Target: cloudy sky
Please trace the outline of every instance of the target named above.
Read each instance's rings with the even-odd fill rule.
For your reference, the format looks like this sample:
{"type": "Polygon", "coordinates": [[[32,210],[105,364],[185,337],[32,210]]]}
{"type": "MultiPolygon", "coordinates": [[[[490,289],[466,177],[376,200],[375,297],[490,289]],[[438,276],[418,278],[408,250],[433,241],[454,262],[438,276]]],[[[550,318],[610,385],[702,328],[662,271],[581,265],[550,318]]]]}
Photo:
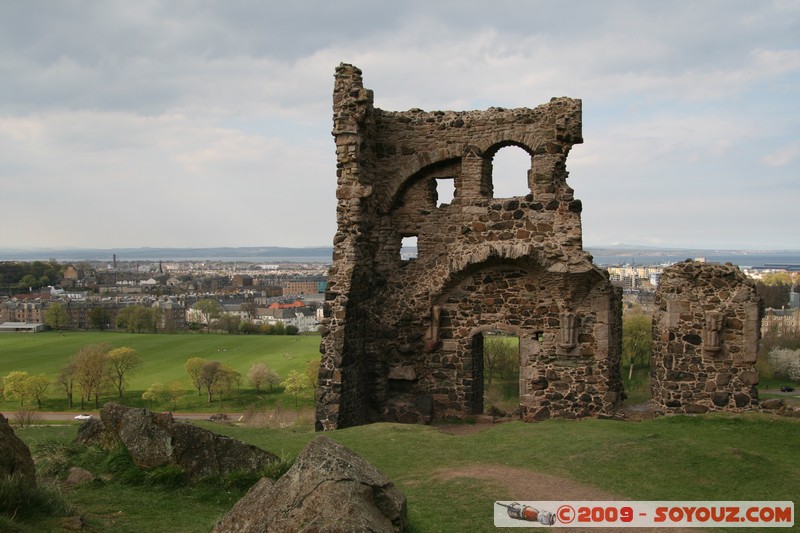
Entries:
{"type": "MultiPolygon", "coordinates": [[[[587,246],[620,243],[711,248],[800,249],[800,0],[579,1],[443,0],[384,2],[366,0],[260,1],[252,0],[162,1],[0,0],[0,248],[95,247],[330,246],[335,229],[335,157],[331,129],[331,97],[334,68],[342,61],[360,66],[378,107],[389,110],[457,110],[537,106],[558,95],[583,99],[585,143],[574,148],[567,162],[570,184],[583,201],[584,242],[587,246]]],[[[526,156],[517,148],[506,148],[497,154],[495,179],[500,193],[525,194],[526,156]]]]}

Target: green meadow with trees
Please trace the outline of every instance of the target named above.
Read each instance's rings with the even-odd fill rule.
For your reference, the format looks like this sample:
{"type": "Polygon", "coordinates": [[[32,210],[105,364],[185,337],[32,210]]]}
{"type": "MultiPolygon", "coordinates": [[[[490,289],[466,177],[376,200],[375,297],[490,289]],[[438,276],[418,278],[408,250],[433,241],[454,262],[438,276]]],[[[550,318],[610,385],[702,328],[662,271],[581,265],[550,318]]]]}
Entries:
{"type": "MultiPolygon", "coordinates": [[[[137,470],[124,453],[73,444],[78,423],[45,424],[11,418],[17,433],[31,448],[41,484],[30,492],[13,482],[0,482],[0,531],[70,531],[76,524],[91,531],[208,531],[260,476],[279,477],[315,434],[311,411],[319,351],[319,336],[263,336],[212,334],[141,334],[98,332],[51,332],[0,335],[0,377],[4,377],[3,411],[69,410],[69,402],[62,386],[64,373],[83,364],[89,380],[85,390],[74,389],[73,410],[77,410],[82,397],[87,411],[110,400],[157,410],[245,413],[239,424],[199,421],[194,423],[276,453],[281,459],[272,472],[256,472],[192,483],[176,469],[137,470]],[[96,482],[73,486],[64,482],[71,466],[86,468],[98,477],[96,482]],[[90,380],[96,360],[104,361],[98,383],[90,380]]],[[[485,423],[466,420],[439,427],[382,423],[333,431],[327,435],[358,452],[392,480],[408,498],[408,531],[492,531],[493,501],[560,498],[547,483],[576,487],[588,499],[796,501],[800,495],[800,461],[794,440],[800,429],[799,419],[763,414],[719,414],[672,416],[634,422],[603,420],[485,423]]],[[[512,411],[515,400],[519,355],[518,338],[497,336],[485,338],[486,407],[512,411]]],[[[646,337],[650,326],[649,318],[637,312],[625,316],[623,345],[623,371],[629,392],[633,381],[641,385],[638,402],[648,398],[646,337]]],[[[767,347],[788,342],[767,338],[767,347]]]]}
{"type": "Polygon", "coordinates": [[[124,404],[162,410],[195,411],[240,411],[252,405],[270,407],[286,403],[286,407],[313,405],[313,377],[319,358],[319,336],[268,336],[185,334],[171,335],[135,334],[112,332],[48,332],[35,334],[0,334],[0,377],[3,389],[2,410],[9,412],[27,409],[51,411],[92,410],[108,401],[118,401],[124,404]],[[67,380],[73,378],[71,406],[67,380]]]}

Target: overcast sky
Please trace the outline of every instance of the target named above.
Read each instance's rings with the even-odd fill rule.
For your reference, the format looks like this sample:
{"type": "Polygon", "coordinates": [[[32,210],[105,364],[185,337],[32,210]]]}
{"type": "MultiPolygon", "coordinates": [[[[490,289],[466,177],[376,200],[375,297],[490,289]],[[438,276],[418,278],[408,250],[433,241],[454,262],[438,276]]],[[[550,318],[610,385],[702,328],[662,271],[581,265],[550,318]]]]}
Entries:
{"type": "MultiPolygon", "coordinates": [[[[388,110],[466,110],[492,107],[535,107],[558,95],[583,99],[584,144],[575,147],[568,158],[569,182],[582,202],[585,246],[619,243],[710,248],[800,249],[800,0],[577,1],[443,0],[381,2],[368,0],[264,1],[160,1],[0,0],[0,248],[91,247],[331,246],[335,227],[335,156],[332,136],[331,99],[334,69],[342,61],[362,68],[366,87],[375,90],[375,106],[388,110]]],[[[525,194],[527,158],[519,148],[505,148],[496,156],[495,177],[499,194],[525,194]]]]}

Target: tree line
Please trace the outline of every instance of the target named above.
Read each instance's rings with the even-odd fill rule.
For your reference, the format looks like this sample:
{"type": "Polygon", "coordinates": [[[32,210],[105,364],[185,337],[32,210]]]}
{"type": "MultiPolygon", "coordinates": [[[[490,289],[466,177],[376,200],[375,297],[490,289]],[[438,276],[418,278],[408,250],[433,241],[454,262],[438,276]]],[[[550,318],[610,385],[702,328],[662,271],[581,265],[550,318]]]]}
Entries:
{"type": "MultiPolygon", "coordinates": [[[[53,385],[64,393],[70,410],[74,405],[74,397],[76,392],[80,394],[80,408],[84,408],[85,403],[94,400],[95,407],[99,407],[99,397],[108,389],[113,389],[121,400],[130,374],[142,365],[142,361],[135,349],[128,347],[112,348],[107,343],[86,345],[77,351],[61,369],[53,385]]],[[[27,399],[36,399],[39,409],[45,393],[52,383],[46,374],[30,375],[24,371],[11,371],[4,379],[3,395],[7,400],[18,399],[22,407],[27,399]]]]}
{"type": "Polygon", "coordinates": [[[756,281],[756,288],[757,294],[761,297],[766,308],[779,309],[789,304],[789,292],[800,290],[800,278],[797,273],[783,272],[765,273],[761,280],[756,281]]]}
{"type": "Polygon", "coordinates": [[[38,289],[44,286],[55,285],[62,279],[64,267],[55,260],[51,259],[47,261],[20,262],[14,261],[0,262],[0,289],[4,291],[38,289]]]}
{"type": "MultiPolygon", "coordinates": [[[[94,402],[95,408],[100,408],[100,397],[112,390],[121,402],[130,377],[143,363],[137,351],[129,347],[112,348],[106,343],[87,345],[79,349],[60,370],[54,382],[46,374],[32,375],[25,371],[12,371],[2,379],[2,394],[6,400],[18,400],[21,408],[26,402],[35,400],[40,410],[47,391],[52,386],[65,396],[69,410],[74,407],[75,396],[79,394],[81,411],[88,402],[94,402]]],[[[207,403],[211,404],[215,396],[220,400],[239,391],[245,378],[242,374],[223,362],[196,357],[187,359],[184,368],[190,381],[200,396],[205,394],[207,403]]],[[[278,373],[262,362],[253,363],[247,373],[246,378],[257,394],[263,391],[273,392],[280,386],[283,392],[294,398],[296,405],[298,400],[316,389],[320,361],[310,361],[303,373],[292,369],[282,381],[278,373]]],[[[184,384],[177,380],[166,384],[155,381],[142,395],[142,399],[152,404],[169,404],[171,409],[175,409],[179,398],[186,393],[184,384]]]]}

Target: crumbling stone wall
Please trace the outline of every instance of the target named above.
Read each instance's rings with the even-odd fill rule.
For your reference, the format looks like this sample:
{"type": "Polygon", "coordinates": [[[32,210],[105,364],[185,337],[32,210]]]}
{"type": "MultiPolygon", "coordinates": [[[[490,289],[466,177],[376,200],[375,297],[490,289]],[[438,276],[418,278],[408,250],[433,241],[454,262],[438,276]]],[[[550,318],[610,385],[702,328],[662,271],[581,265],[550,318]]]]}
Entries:
{"type": "Polygon", "coordinates": [[[337,232],[326,300],[317,404],[317,429],[334,429],[381,420],[423,422],[446,417],[464,417],[483,411],[483,336],[499,330],[520,338],[520,412],[523,419],[609,415],[623,396],[619,367],[621,335],[621,294],[582,249],[581,204],[567,184],[566,158],[573,144],[581,143],[581,100],[558,98],[533,109],[490,108],[486,111],[387,112],[373,106],[373,93],[364,88],[360,70],[344,63],[336,69],[333,102],[337,171],[337,232]],[[527,181],[528,195],[509,198],[493,198],[492,159],[499,149],[513,144],[532,156],[527,181]],[[400,253],[403,237],[417,237],[418,256],[405,260],[400,253]],[[455,196],[449,204],[438,204],[438,186],[455,185],[455,196]]]}
{"type": "Polygon", "coordinates": [[[761,304],[753,283],[735,266],[686,260],[665,269],[660,279],[655,298],[655,311],[653,319],[653,359],[651,363],[651,385],[656,411],[663,413],[700,413],[712,410],[744,410],[758,407],[757,385],[759,377],[755,368],[760,332],[761,304]]]}

